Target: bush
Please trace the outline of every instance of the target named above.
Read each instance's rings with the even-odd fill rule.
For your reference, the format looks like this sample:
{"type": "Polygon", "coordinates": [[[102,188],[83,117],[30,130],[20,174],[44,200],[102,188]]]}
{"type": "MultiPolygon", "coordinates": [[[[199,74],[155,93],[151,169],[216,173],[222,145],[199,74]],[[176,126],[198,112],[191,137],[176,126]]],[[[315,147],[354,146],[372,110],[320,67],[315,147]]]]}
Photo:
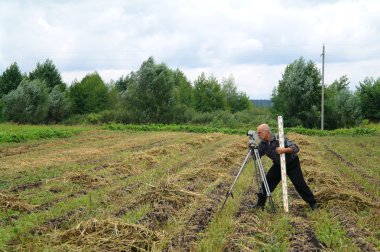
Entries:
{"type": "Polygon", "coordinates": [[[194,111],[192,114],[191,118],[190,123],[195,124],[208,124],[212,122],[214,114],[210,112],[201,113],[203,112],[198,112],[194,111]]]}
{"type": "Polygon", "coordinates": [[[48,112],[48,120],[54,122],[59,122],[66,118],[69,115],[70,111],[70,105],[69,100],[65,95],[65,93],[61,91],[61,87],[59,86],[55,86],[49,95],[48,100],[49,111],[48,112]]]}
{"type": "Polygon", "coordinates": [[[172,122],[176,124],[185,123],[189,122],[192,118],[193,114],[196,113],[194,109],[189,108],[185,105],[181,104],[178,104],[174,106],[172,110],[173,110],[172,117],[172,122]]]}
{"type": "Polygon", "coordinates": [[[217,112],[213,112],[214,116],[211,124],[215,127],[228,127],[233,128],[237,126],[237,122],[234,116],[231,112],[227,111],[215,111],[217,112]]]}
{"type": "Polygon", "coordinates": [[[29,80],[23,80],[17,88],[17,89],[4,96],[4,114],[7,119],[15,122],[24,123],[32,123],[34,124],[43,122],[46,120],[48,113],[48,90],[45,84],[39,80],[27,81],[29,80]]]}
{"type": "Polygon", "coordinates": [[[4,107],[4,103],[2,99],[0,99],[0,123],[5,121],[5,119],[3,111],[4,107]]]}
{"type": "Polygon", "coordinates": [[[99,124],[115,122],[116,118],[116,113],[113,111],[107,110],[105,110],[98,113],[91,113],[86,116],[85,121],[86,122],[92,124],[99,124]]]}

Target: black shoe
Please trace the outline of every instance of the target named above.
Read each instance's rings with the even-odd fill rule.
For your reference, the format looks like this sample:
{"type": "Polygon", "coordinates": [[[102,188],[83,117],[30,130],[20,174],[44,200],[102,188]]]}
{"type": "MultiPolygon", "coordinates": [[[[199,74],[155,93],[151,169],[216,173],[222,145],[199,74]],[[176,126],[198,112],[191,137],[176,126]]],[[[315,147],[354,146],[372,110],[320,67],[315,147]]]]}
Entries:
{"type": "Polygon", "coordinates": [[[315,204],[310,204],[310,206],[313,212],[314,211],[318,209],[317,203],[313,203],[315,204]]]}
{"type": "Polygon", "coordinates": [[[257,193],[258,197],[257,202],[253,205],[249,206],[249,208],[254,209],[260,209],[258,208],[264,209],[264,208],[266,201],[266,196],[263,194],[261,193],[257,193]]]}

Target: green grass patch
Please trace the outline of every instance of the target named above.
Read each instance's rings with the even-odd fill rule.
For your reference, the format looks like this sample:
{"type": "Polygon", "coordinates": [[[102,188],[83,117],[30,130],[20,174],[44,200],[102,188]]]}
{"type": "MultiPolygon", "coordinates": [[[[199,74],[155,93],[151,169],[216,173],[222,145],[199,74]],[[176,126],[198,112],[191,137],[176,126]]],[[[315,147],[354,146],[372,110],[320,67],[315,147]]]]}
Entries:
{"type": "Polygon", "coordinates": [[[357,136],[370,135],[374,135],[378,133],[379,131],[375,128],[359,127],[353,128],[349,128],[330,130],[326,130],[310,129],[299,127],[295,127],[293,128],[285,128],[285,132],[292,132],[304,135],[315,136],[357,136]]]}
{"type": "Polygon", "coordinates": [[[63,138],[70,137],[77,134],[84,131],[96,128],[94,126],[90,127],[86,126],[73,126],[51,125],[22,125],[12,124],[6,123],[8,124],[0,124],[0,143],[13,143],[26,142],[32,140],[46,139],[55,138],[63,138]]]}
{"type": "MultiPolygon", "coordinates": [[[[256,125],[254,125],[250,128],[222,128],[199,125],[185,125],[163,124],[133,125],[135,124],[109,124],[102,127],[103,129],[117,131],[159,131],[182,132],[205,133],[219,133],[230,134],[245,135],[249,129],[256,129],[256,125]]],[[[374,135],[378,134],[379,130],[375,127],[361,127],[345,129],[327,130],[310,129],[299,127],[294,127],[292,128],[285,128],[285,132],[288,133],[292,132],[304,135],[317,136],[353,136],[374,135]]],[[[274,133],[278,129],[273,129],[274,133]]]]}
{"type": "Polygon", "coordinates": [[[321,209],[311,217],[316,220],[314,226],[316,236],[326,247],[335,251],[357,251],[358,248],[354,245],[348,237],[346,232],[340,225],[338,220],[331,216],[329,214],[326,210],[321,209]]]}
{"type": "Polygon", "coordinates": [[[218,128],[198,125],[185,125],[163,124],[154,124],[144,125],[122,124],[110,124],[103,126],[103,129],[118,131],[125,131],[129,130],[134,131],[159,131],[182,132],[205,133],[215,133],[236,134],[244,134],[247,132],[242,129],[218,128]]]}

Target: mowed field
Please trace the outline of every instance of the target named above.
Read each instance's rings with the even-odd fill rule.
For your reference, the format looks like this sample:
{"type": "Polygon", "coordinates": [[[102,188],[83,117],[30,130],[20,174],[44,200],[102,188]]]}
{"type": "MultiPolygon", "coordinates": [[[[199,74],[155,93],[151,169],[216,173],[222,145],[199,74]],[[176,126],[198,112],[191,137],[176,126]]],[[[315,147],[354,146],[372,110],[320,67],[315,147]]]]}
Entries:
{"type": "MultiPolygon", "coordinates": [[[[234,198],[229,198],[225,208],[220,211],[221,204],[247,152],[247,136],[216,133],[204,134],[197,133],[112,131],[93,128],[65,138],[54,138],[46,140],[32,140],[22,143],[0,143],[0,251],[331,251],[380,251],[380,136],[344,137],[313,137],[296,134],[287,135],[300,147],[300,159],[305,178],[317,197],[320,208],[313,212],[300,198],[289,181],[290,212],[286,214],[282,212],[281,185],[276,189],[273,196],[278,211],[273,215],[268,207],[264,210],[253,211],[248,206],[255,202],[257,186],[254,181],[252,162],[245,168],[234,189],[234,198]]],[[[267,158],[262,159],[267,170],[271,163],[267,158]]]]}

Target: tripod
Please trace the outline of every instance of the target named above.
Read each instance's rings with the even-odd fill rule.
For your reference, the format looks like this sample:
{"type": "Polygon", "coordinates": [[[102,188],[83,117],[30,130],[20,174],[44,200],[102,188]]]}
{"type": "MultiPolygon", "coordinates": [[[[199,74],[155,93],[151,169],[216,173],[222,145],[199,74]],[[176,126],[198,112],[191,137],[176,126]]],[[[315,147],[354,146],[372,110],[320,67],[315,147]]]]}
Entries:
{"type": "MultiPolygon", "coordinates": [[[[266,181],[265,171],[262,164],[260,156],[258,152],[258,146],[255,141],[250,141],[249,149],[250,147],[250,149],[244,160],[243,164],[242,164],[234,181],[229,190],[226,194],[226,197],[221,208],[222,210],[230,194],[233,199],[233,195],[232,191],[234,187],[236,182],[249,159],[250,156],[252,156],[254,164],[255,171],[254,175],[259,188],[261,184],[264,184],[264,188],[265,192],[270,204],[272,212],[273,214],[275,211],[275,207],[272,199],[271,194],[267,180],[266,181]],[[262,183],[259,183],[261,179],[262,183]]],[[[260,189],[263,190],[263,188],[260,189]]]]}

